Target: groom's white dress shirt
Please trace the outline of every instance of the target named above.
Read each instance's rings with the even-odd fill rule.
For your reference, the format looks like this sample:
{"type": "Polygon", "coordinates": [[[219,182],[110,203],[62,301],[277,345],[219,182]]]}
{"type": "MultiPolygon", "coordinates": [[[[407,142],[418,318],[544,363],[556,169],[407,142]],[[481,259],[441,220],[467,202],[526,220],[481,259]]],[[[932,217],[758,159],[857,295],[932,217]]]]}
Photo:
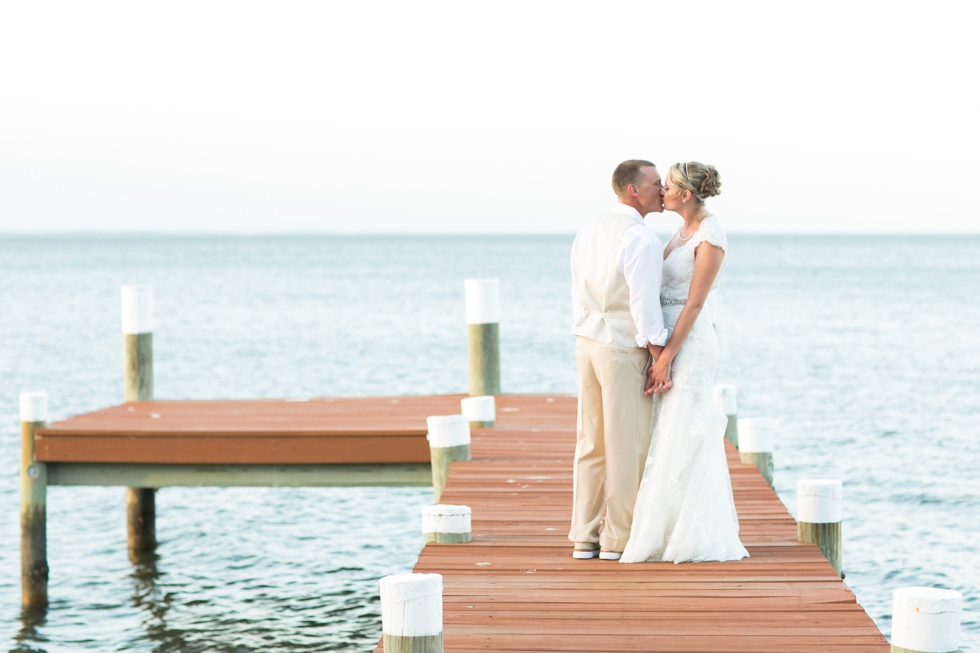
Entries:
{"type": "MultiPolygon", "coordinates": [[[[668,332],[665,327],[660,300],[663,260],[663,249],[659,238],[645,223],[637,210],[624,204],[616,204],[612,211],[635,219],[636,224],[626,229],[621,238],[615,256],[616,270],[624,276],[629,292],[629,308],[636,330],[635,340],[638,347],[645,347],[649,344],[664,346],[667,342],[668,332]]],[[[581,269],[576,260],[579,248],[580,229],[572,245],[571,254],[573,310],[576,324],[580,324],[585,318],[586,312],[578,296],[580,280],[576,278],[577,271],[581,269]]]]}

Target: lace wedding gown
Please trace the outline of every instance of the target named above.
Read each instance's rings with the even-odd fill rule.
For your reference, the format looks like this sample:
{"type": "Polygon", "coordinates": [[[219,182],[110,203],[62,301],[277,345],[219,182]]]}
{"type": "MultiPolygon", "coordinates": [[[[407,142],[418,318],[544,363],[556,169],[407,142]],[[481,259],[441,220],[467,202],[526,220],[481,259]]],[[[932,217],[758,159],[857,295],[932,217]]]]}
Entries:
{"type": "MultiPolygon", "coordinates": [[[[674,562],[739,560],[749,555],[737,536],[739,529],[724,446],[727,418],[713,400],[713,387],[719,344],[706,306],[675,357],[672,367],[673,388],[662,394],[654,395],[654,424],[650,448],[636,502],[630,538],[619,562],[670,561],[674,562]]],[[[661,292],[666,327],[672,330],[687,298],[694,270],[695,248],[703,241],[727,250],[727,239],[714,216],[708,216],[690,239],[671,251],[664,263],[661,292]]]]}

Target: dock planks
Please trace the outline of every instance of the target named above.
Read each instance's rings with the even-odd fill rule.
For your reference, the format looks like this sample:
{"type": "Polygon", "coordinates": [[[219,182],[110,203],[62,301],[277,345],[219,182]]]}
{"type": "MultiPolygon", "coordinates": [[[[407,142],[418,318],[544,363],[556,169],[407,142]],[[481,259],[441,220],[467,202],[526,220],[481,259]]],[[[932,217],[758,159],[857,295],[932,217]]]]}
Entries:
{"type": "MultiPolygon", "coordinates": [[[[741,465],[737,452],[726,444],[742,539],[752,556],[740,562],[687,564],[655,563],[629,565],[597,560],[573,560],[567,536],[571,506],[576,404],[574,396],[498,396],[496,428],[473,430],[472,462],[453,463],[441,502],[468,505],[473,509],[473,541],[466,544],[427,544],[414,570],[444,575],[444,650],[460,653],[480,651],[709,651],[742,652],[815,651],[889,652],[887,642],[815,545],[798,544],[795,521],[754,467],[741,465]]],[[[212,464],[277,465],[428,463],[425,416],[458,413],[460,395],[451,396],[289,400],[168,401],[127,404],[67,419],[36,432],[37,459],[66,465],[92,463],[203,465],[212,464]]]]}
{"type": "Polygon", "coordinates": [[[199,401],[153,401],[129,403],[69,418],[36,431],[36,460],[51,463],[226,464],[363,464],[428,463],[430,459],[425,420],[428,415],[459,413],[462,394],[432,397],[340,398],[199,401]]]}
{"type": "Polygon", "coordinates": [[[752,557],[739,562],[686,564],[652,563],[626,565],[609,561],[572,559],[568,533],[571,508],[576,406],[575,397],[519,397],[498,397],[497,428],[473,430],[472,462],[453,463],[441,502],[471,506],[473,541],[466,544],[426,544],[413,571],[444,575],[444,639],[446,652],[496,651],[669,652],[890,651],[888,643],[817,547],[797,542],[796,523],[754,466],[741,465],[736,449],[726,445],[742,539],[752,557]]]}

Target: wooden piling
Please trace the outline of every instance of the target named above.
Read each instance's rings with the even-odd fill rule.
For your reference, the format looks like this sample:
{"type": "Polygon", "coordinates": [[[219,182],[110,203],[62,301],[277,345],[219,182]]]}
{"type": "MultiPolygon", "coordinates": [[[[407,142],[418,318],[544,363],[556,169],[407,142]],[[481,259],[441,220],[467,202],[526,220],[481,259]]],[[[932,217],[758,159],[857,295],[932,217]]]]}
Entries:
{"type": "Polygon", "coordinates": [[[399,574],[385,577],[380,580],[380,593],[382,612],[383,646],[385,653],[443,653],[442,578],[441,574],[399,574]]]}
{"type": "Polygon", "coordinates": [[[489,428],[494,426],[496,417],[495,414],[495,400],[493,396],[477,396],[465,398],[461,400],[461,411],[469,420],[471,428],[489,428]]]}
{"type": "Polygon", "coordinates": [[[47,465],[35,461],[34,440],[35,429],[44,427],[47,420],[47,395],[43,392],[22,393],[19,398],[22,442],[21,469],[21,553],[22,605],[26,608],[43,608],[48,605],[47,590],[49,571],[46,554],[46,509],[47,465]]]}
{"type": "Polygon", "coordinates": [[[128,487],[126,494],[127,528],[127,544],[131,554],[136,554],[153,551],[156,547],[155,524],[155,488],[140,488],[128,487]]]}
{"type": "Polygon", "coordinates": [[[499,322],[500,316],[499,279],[465,279],[466,313],[468,328],[469,354],[469,395],[476,396],[499,395],[501,391],[500,371],[499,322]]]}
{"type": "Polygon", "coordinates": [[[893,596],[891,653],[931,653],[936,652],[951,653],[959,650],[959,637],[962,603],[962,595],[958,592],[939,588],[919,587],[908,587],[895,590],[893,596]]]}
{"type": "Polygon", "coordinates": [[[471,509],[467,506],[435,504],[435,505],[422,507],[422,530],[424,543],[463,543],[471,541],[471,509]]]}
{"type": "Polygon", "coordinates": [[[123,333],[124,361],[124,402],[148,401],[153,399],[153,360],[152,333],[141,333],[135,334],[123,333]]]}
{"type": "Polygon", "coordinates": [[[467,417],[461,415],[431,416],[427,418],[428,431],[427,438],[429,442],[431,461],[434,496],[434,502],[438,503],[445,485],[452,461],[467,461],[471,460],[470,447],[470,426],[467,417]]]}
{"type": "Polygon", "coordinates": [[[737,417],[737,390],[735,385],[715,385],[713,391],[715,403],[726,413],[728,420],[725,436],[735,447],[739,446],[738,420],[737,417]]]}
{"type": "MultiPolygon", "coordinates": [[[[153,295],[151,286],[122,286],[122,319],[124,370],[124,402],[153,401],[153,357],[152,342],[153,320],[153,295]]],[[[140,488],[128,487],[126,494],[127,518],[127,543],[131,556],[152,551],[156,548],[155,523],[155,488],[140,488]]]]}
{"type": "Polygon", "coordinates": [[[773,426],[771,418],[744,418],[738,420],[738,446],[741,462],[757,466],[761,474],[770,486],[773,486],[773,426]]]}
{"type": "Polygon", "coordinates": [[[816,543],[824,555],[831,564],[838,576],[842,576],[842,483],[838,480],[818,479],[820,480],[800,480],[797,484],[797,523],[798,541],[806,543],[816,543]]]}

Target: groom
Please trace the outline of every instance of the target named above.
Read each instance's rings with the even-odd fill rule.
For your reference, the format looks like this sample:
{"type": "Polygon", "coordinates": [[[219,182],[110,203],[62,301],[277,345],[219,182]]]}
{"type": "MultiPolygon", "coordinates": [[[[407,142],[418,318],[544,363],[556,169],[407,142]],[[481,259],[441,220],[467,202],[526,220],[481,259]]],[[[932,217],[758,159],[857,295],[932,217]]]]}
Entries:
{"type": "Polygon", "coordinates": [[[651,357],[659,356],[667,339],[659,297],[663,259],[661,242],[642,220],[647,213],[663,211],[661,179],[653,162],[631,159],[620,164],[613,173],[612,186],[620,202],[609,211],[585,224],[578,232],[571,250],[572,289],[579,391],[572,522],[569,539],[575,543],[573,557],[618,560],[630,535],[632,514],[650,443],[652,397],[644,394],[651,357]],[[607,509],[604,531],[598,534],[604,504],[607,509]]]}

